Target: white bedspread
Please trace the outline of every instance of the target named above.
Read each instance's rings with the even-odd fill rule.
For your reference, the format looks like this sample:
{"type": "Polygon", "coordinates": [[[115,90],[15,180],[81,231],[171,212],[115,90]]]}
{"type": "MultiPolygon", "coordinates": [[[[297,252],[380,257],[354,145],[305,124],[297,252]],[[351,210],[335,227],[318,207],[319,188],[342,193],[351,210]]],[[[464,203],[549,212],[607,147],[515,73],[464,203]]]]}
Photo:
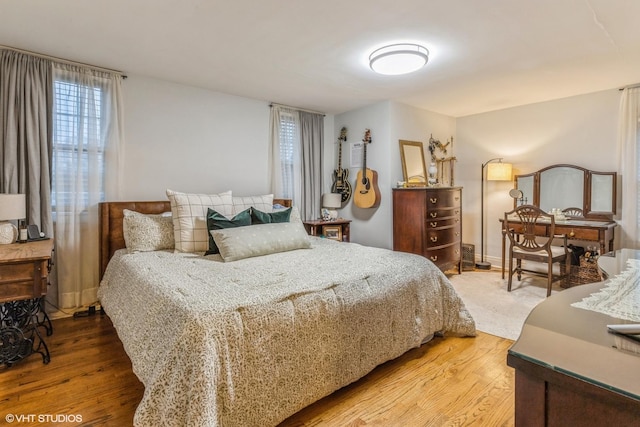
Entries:
{"type": "Polygon", "coordinates": [[[127,253],[119,250],[109,264],[99,291],[101,303],[112,320],[137,375],[146,388],[133,420],[136,426],[273,426],[308,405],[365,375],[378,365],[401,355],[435,332],[471,336],[475,334],[475,323],[445,276],[430,262],[419,256],[380,249],[313,238],[311,248],[224,263],[218,255],[206,257],[168,252],[127,253]]]}

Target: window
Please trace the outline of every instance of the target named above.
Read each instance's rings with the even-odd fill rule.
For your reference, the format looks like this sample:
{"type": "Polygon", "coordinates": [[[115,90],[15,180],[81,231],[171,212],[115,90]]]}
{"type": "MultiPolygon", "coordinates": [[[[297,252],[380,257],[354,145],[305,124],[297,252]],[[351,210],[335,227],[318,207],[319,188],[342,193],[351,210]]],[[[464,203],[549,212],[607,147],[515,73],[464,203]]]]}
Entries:
{"type": "Polygon", "coordinates": [[[99,87],[93,87],[56,79],[54,83],[54,120],[52,174],[52,184],[58,191],[52,191],[52,204],[54,212],[68,211],[72,206],[89,206],[89,188],[99,188],[100,200],[104,200],[104,185],[101,178],[104,174],[104,124],[102,119],[103,101],[103,90],[99,87]],[[100,176],[98,183],[89,182],[100,176]]]}
{"type": "Polygon", "coordinates": [[[281,113],[280,119],[280,162],[282,181],[282,197],[290,199],[294,198],[294,184],[295,180],[294,173],[295,156],[297,151],[298,137],[299,132],[296,118],[293,114],[281,113]]]}

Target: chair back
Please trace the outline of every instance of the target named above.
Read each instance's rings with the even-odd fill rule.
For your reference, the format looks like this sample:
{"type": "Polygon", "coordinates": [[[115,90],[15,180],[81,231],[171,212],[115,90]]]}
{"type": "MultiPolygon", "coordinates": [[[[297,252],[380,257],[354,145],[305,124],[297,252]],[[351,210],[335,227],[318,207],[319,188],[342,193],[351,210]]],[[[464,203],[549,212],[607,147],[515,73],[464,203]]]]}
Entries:
{"type": "Polygon", "coordinates": [[[504,221],[506,234],[509,238],[512,248],[518,248],[524,251],[533,252],[544,250],[550,253],[550,249],[555,231],[555,217],[545,212],[539,208],[533,205],[522,205],[504,214],[504,221]],[[541,221],[544,221],[544,225],[550,224],[548,237],[541,237],[539,232],[536,236],[536,228],[541,221]],[[520,235],[517,239],[515,235],[520,235]]]}

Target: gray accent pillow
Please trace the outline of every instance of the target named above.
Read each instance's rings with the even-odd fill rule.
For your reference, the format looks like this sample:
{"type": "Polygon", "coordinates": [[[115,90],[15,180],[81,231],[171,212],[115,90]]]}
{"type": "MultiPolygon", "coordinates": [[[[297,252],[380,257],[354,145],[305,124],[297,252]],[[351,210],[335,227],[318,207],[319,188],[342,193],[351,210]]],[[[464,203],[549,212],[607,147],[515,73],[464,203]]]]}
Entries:
{"type": "Polygon", "coordinates": [[[225,262],[275,253],[310,247],[310,242],[307,234],[301,222],[289,222],[254,225],[247,227],[230,228],[210,231],[222,257],[225,262]]]}

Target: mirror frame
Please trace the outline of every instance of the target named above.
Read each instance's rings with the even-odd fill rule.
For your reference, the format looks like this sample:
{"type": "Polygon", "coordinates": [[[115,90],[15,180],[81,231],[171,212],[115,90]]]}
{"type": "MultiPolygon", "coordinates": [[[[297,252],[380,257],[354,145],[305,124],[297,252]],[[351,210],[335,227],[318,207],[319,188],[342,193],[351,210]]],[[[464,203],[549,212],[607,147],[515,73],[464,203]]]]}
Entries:
{"type": "MultiPolygon", "coordinates": [[[[580,170],[584,173],[583,186],[583,207],[582,205],[583,217],[586,220],[607,220],[611,221],[616,213],[617,205],[617,198],[616,194],[617,184],[617,172],[605,172],[593,171],[579,166],[567,164],[558,164],[549,166],[532,173],[516,175],[514,177],[515,188],[518,189],[518,178],[527,178],[533,176],[533,200],[527,202],[538,207],[540,206],[540,194],[541,190],[540,185],[540,174],[545,171],[555,168],[572,168],[580,170]],[[593,175],[606,176],[611,176],[612,185],[611,192],[611,211],[591,211],[593,175]]],[[[517,207],[518,200],[514,200],[514,208],[517,207]]]]}
{"type": "Polygon", "coordinates": [[[401,157],[403,176],[405,182],[405,186],[410,187],[428,187],[428,178],[424,154],[424,146],[422,142],[411,141],[403,140],[399,140],[399,145],[401,157]],[[409,182],[409,177],[407,171],[407,165],[405,151],[405,147],[418,147],[420,151],[420,155],[421,159],[423,176],[425,177],[425,182],[409,182]]]}

